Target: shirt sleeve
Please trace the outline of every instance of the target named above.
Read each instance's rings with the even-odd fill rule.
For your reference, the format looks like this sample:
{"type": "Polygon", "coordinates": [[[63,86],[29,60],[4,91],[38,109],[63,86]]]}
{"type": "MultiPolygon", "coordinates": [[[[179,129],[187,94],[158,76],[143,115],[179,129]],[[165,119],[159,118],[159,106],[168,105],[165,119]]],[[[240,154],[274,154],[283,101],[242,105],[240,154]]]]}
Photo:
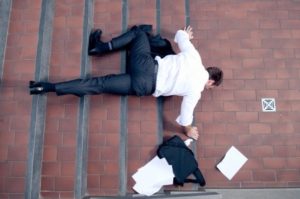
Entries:
{"type": "Polygon", "coordinates": [[[181,106],[180,114],[177,118],[176,121],[179,125],[183,126],[187,126],[192,124],[193,120],[193,113],[196,106],[201,96],[201,93],[198,97],[192,96],[184,96],[182,101],[181,106]]]}
{"type": "Polygon", "coordinates": [[[193,50],[195,49],[189,38],[188,32],[187,34],[186,32],[182,30],[178,30],[176,34],[175,35],[174,42],[177,43],[179,48],[181,52],[184,52],[192,49],[193,50]]]}

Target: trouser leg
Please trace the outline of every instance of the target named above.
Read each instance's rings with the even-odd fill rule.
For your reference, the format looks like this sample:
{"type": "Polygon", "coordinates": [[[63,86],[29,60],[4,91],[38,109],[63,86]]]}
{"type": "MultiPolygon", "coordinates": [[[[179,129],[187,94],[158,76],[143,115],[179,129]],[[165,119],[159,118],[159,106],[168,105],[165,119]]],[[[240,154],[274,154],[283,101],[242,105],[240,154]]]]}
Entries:
{"type": "MultiPolygon", "coordinates": [[[[117,50],[125,48],[134,40],[139,32],[144,32],[139,27],[135,26],[128,31],[122,34],[121,35],[111,39],[112,40],[108,42],[104,42],[100,41],[100,39],[95,41],[95,46],[94,48],[89,50],[89,55],[101,55],[108,52],[117,50]]],[[[93,36],[91,33],[90,37],[90,41],[91,40],[93,36]]]]}
{"type": "Polygon", "coordinates": [[[130,44],[128,49],[129,53],[129,57],[128,70],[131,76],[132,88],[137,96],[151,95],[153,91],[153,86],[155,86],[155,82],[153,82],[155,79],[154,67],[155,65],[153,58],[151,56],[151,51],[149,41],[147,36],[145,32],[139,30],[136,32],[136,36],[130,44]]]}
{"type": "Polygon", "coordinates": [[[111,42],[112,46],[112,50],[116,50],[120,49],[125,48],[136,38],[137,34],[140,30],[139,29],[135,27],[123,34],[119,36],[112,39],[111,42]]]}
{"type": "Polygon", "coordinates": [[[95,46],[94,48],[89,50],[89,55],[101,55],[114,50],[118,50],[124,48],[132,41],[135,36],[135,31],[133,30],[131,30],[119,36],[112,39],[111,41],[107,42],[103,42],[99,40],[96,41],[95,46]]]}
{"type": "Polygon", "coordinates": [[[55,88],[57,95],[62,95],[71,94],[81,97],[79,96],[88,95],[93,95],[105,93],[110,94],[126,95],[130,95],[134,93],[133,92],[131,88],[131,79],[129,75],[127,74],[121,74],[119,75],[108,75],[100,77],[97,77],[85,79],[77,79],[69,81],[57,83],[55,84],[55,88]]]}

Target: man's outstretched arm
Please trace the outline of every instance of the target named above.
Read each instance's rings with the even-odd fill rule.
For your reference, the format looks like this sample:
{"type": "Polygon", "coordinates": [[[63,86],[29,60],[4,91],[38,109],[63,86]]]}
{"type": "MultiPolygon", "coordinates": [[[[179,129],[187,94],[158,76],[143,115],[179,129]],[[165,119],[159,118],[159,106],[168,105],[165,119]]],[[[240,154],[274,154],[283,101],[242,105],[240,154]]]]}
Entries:
{"type": "Polygon", "coordinates": [[[194,51],[195,48],[191,42],[190,40],[193,39],[193,34],[192,29],[189,25],[188,27],[186,27],[182,30],[178,30],[175,35],[174,42],[177,43],[179,48],[181,52],[188,51],[188,50],[193,49],[194,51]]]}
{"type": "Polygon", "coordinates": [[[184,96],[181,104],[180,115],[177,117],[176,122],[183,127],[184,131],[187,136],[192,138],[196,140],[198,139],[198,129],[197,127],[192,125],[193,119],[193,113],[196,106],[201,95],[199,92],[199,96],[184,96]]]}

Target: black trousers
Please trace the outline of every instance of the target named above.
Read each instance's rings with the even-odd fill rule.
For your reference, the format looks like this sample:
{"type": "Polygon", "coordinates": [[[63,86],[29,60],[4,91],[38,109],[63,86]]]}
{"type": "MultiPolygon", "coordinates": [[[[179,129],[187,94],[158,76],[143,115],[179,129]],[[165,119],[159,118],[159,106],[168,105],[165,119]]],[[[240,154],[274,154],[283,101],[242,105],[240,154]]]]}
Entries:
{"type": "Polygon", "coordinates": [[[123,74],[111,74],[109,75],[84,79],[77,79],[69,81],[57,83],[55,85],[57,95],[61,95],[72,94],[77,96],[101,94],[102,93],[125,95],[134,95],[141,96],[150,95],[155,91],[156,71],[156,65],[155,61],[151,56],[151,51],[148,38],[145,32],[136,27],[135,27],[117,38],[112,39],[112,41],[118,41],[118,48],[126,47],[128,55],[127,66],[127,71],[123,74]],[[119,41],[123,44],[121,46],[119,41]]]}

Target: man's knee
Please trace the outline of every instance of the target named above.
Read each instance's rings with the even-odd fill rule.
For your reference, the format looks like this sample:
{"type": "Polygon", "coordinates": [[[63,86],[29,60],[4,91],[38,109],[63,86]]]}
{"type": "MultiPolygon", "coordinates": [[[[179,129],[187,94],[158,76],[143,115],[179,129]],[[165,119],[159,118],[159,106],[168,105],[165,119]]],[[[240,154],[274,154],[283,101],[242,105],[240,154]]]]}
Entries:
{"type": "Polygon", "coordinates": [[[137,28],[140,32],[141,31],[145,33],[149,33],[149,35],[152,31],[152,25],[148,24],[143,24],[139,25],[138,26],[136,25],[131,28],[132,29],[136,30],[137,28]]]}
{"type": "Polygon", "coordinates": [[[137,36],[145,35],[146,37],[146,32],[138,26],[134,25],[136,26],[134,26],[129,30],[133,32],[135,32],[133,33],[137,36]]]}

